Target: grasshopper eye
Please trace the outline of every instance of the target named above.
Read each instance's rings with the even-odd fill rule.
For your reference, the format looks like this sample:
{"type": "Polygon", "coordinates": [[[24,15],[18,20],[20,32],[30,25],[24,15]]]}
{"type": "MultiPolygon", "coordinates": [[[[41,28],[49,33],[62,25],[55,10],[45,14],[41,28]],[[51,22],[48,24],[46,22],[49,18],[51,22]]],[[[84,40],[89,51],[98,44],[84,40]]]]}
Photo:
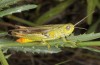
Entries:
{"type": "Polygon", "coordinates": [[[70,26],[66,26],[66,29],[69,30],[70,30],[70,26]]]}

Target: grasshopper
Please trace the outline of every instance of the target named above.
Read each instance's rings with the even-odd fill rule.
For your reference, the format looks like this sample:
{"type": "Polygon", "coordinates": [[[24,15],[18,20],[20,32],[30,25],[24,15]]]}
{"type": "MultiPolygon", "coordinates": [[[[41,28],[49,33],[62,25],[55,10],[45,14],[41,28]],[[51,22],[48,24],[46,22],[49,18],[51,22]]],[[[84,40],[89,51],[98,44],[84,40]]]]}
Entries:
{"type": "MultiPolygon", "coordinates": [[[[71,33],[72,35],[72,33],[74,30],[76,26],[77,25],[87,18],[90,14],[88,15],[81,20],[75,24],[74,25],[70,23],[66,24],[62,24],[50,25],[37,26],[33,27],[17,26],[17,28],[13,30],[9,30],[11,31],[11,35],[15,37],[18,37],[20,39],[15,40],[20,43],[25,43],[39,41],[43,42],[43,43],[48,45],[48,48],[50,48],[50,44],[45,41],[52,40],[53,40],[61,38],[64,40],[62,41],[68,42],[65,37],[69,36],[71,33]]],[[[71,44],[74,46],[75,46],[75,43],[71,44]]]]}

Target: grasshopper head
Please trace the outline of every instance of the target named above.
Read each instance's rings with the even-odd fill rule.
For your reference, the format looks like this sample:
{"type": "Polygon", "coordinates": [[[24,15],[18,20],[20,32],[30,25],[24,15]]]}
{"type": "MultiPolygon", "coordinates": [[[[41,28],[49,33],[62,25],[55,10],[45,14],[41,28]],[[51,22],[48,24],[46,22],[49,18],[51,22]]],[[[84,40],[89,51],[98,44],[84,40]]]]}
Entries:
{"type": "Polygon", "coordinates": [[[64,36],[65,34],[66,36],[71,34],[74,30],[74,25],[70,23],[65,25],[64,25],[62,29],[63,29],[64,36]]]}

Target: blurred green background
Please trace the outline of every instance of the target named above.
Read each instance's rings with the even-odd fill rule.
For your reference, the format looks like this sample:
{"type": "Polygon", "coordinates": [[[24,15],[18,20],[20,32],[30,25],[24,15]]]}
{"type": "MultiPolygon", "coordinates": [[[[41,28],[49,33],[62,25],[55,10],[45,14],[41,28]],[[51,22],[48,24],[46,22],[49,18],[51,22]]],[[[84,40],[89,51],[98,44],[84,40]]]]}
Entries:
{"type": "MultiPolygon", "coordinates": [[[[80,27],[88,29],[86,30],[75,29],[74,34],[78,35],[81,34],[85,33],[100,32],[100,27],[99,29],[100,21],[100,0],[22,0],[17,2],[17,0],[13,2],[13,5],[12,2],[11,0],[11,5],[7,4],[7,5],[0,3],[2,6],[0,8],[0,27],[0,32],[6,32],[11,29],[12,29],[11,26],[15,25],[32,26],[37,26],[49,24],[51,25],[54,24],[63,24],[70,23],[74,24],[76,23],[85,17],[90,14],[94,11],[95,12],[91,15],[81,23],[77,26],[80,27]],[[27,4],[34,4],[38,6],[34,7],[32,6],[22,7],[23,11],[19,9],[20,10],[12,9],[12,10],[9,8],[13,7],[14,8],[18,6],[26,5],[27,4]],[[9,9],[10,9],[11,10],[6,10],[9,9]],[[29,8],[30,10],[27,9],[29,8]],[[32,9],[33,8],[35,9],[32,9]]],[[[7,54],[11,54],[12,55],[8,60],[9,65],[54,65],[58,63],[61,65],[100,65],[100,53],[98,53],[90,51],[83,49],[62,48],[63,51],[59,52],[61,53],[47,54],[39,54],[37,53],[33,54],[29,52],[25,53],[21,52],[11,51],[12,50],[7,51],[7,54]]],[[[98,49],[100,50],[100,47],[92,47],[98,49]]],[[[100,39],[96,39],[99,40],[100,40],[100,39]]]]}

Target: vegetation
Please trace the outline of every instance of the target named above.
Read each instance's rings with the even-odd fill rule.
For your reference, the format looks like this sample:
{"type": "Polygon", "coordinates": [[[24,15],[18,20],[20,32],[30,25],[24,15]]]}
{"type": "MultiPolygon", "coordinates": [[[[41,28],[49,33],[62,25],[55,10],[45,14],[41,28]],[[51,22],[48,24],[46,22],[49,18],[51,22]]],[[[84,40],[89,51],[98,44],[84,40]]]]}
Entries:
{"type": "MultiPolygon", "coordinates": [[[[42,1],[44,0],[38,1],[31,1],[25,0],[27,1],[21,0],[0,0],[0,25],[2,26],[2,25],[6,26],[3,28],[1,27],[0,30],[0,61],[2,65],[9,65],[6,59],[7,58],[8,60],[11,55],[5,55],[3,54],[7,53],[12,50],[15,51],[20,51],[26,53],[26,52],[30,52],[34,54],[36,53],[41,54],[41,53],[46,54],[50,54],[59,53],[63,51],[62,49],[64,49],[68,48],[68,50],[74,52],[76,56],[78,51],[76,53],[70,49],[76,49],[78,48],[91,50],[90,52],[98,53],[99,56],[100,51],[98,46],[100,46],[100,33],[99,33],[100,31],[98,27],[98,26],[100,23],[100,16],[99,12],[100,8],[100,1],[98,0],[79,0],[81,1],[73,0],[58,0],[52,1],[54,0],[48,1],[42,1]],[[84,22],[80,23],[80,26],[78,27],[83,27],[87,29],[88,30],[79,30],[79,29],[73,32],[73,34],[72,34],[66,38],[66,39],[71,41],[72,43],[76,43],[76,46],[74,47],[70,44],[69,44],[70,42],[62,42],[62,39],[53,40],[49,41],[47,41],[50,45],[50,49],[48,49],[47,45],[42,44],[39,42],[34,42],[23,44],[19,44],[19,43],[15,41],[15,38],[7,36],[8,35],[9,27],[10,26],[13,24],[14,25],[34,26],[36,26],[46,24],[58,24],[75,23],[80,20],[86,16],[90,14],[90,12],[92,12],[95,11],[94,13],[87,18],[84,22]],[[47,7],[45,6],[48,5],[47,7]],[[71,21],[73,22],[68,22],[71,21]],[[85,25],[82,25],[83,24],[85,25]],[[97,48],[94,48],[95,47],[97,48]]],[[[67,61],[62,62],[55,65],[58,65],[69,62],[67,58],[67,61]]],[[[95,58],[98,57],[97,55],[95,58]]],[[[98,59],[100,59],[99,57],[98,59]]],[[[70,60],[72,60],[71,58],[70,60]]]]}

